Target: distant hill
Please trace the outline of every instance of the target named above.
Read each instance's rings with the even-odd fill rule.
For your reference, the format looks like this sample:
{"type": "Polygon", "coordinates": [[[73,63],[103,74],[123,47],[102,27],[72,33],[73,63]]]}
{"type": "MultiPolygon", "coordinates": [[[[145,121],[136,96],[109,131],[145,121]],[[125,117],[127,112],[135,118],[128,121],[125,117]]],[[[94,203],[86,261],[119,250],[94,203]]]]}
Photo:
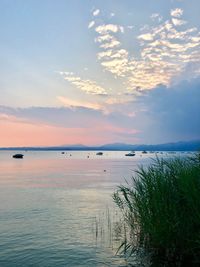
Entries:
{"type": "Polygon", "coordinates": [[[66,147],[71,148],[69,147],[75,148],[79,148],[84,149],[88,147],[89,146],[87,146],[80,144],[75,144],[69,145],[65,144],[59,147],[66,147]]]}
{"type": "Polygon", "coordinates": [[[198,141],[183,141],[172,143],[168,143],[152,145],[147,145],[143,144],[135,145],[119,143],[109,144],[104,145],[100,147],[103,150],[131,150],[140,151],[144,150],[151,151],[195,151],[200,150],[200,140],[196,140],[198,141]]]}
{"type": "Polygon", "coordinates": [[[200,140],[196,140],[198,141],[185,141],[170,143],[152,145],[138,144],[129,144],[119,143],[107,144],[100,146],[87,146],[80,144],[71,145],[42,147],[8,147],[0,148],[0,150],[27,150],[48,151],[55,151],[76,150],[101,150],[128,151],[134,150],[135,151],[141,151],[145,150],[150,151],[200,151],[200,140]]]}

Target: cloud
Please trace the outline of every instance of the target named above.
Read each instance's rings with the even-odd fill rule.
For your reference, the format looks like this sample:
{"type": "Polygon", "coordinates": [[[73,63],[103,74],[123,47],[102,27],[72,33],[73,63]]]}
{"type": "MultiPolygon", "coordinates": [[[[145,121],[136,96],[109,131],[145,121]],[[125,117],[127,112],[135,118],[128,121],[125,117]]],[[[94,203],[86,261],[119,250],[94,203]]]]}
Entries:
{"type": "Polygon", "coordinates": [[[97,9],[93,11],[93,16],[98,16],[100,12],[100,11],[101,10],[97,9]]]}
{"type": "Polygon", "coordinates": [[[127,60],[125,57],[129,54],[124,50],[126,49],[120,49],[121,44],[120,41],[112,34],[120,33],[124,33],[124,27],[120,25],[108,24],[106,25],[104,24],[99,26],[94,30],[100,35],[95,39],[95,42],[100,43],[100,47],[105,51],[98,53],[98,59],[101,60],[101,65],[106,68],[105,69],[110,71],[110,72],[119,76],[123,76],[123,72],[124,72],[123,68],[126,66],[127,60]]]}
{"type": "Polygon", "coordinates": [[[4,144],[13,145],[57,145],[73,143],[94,144],[101,144],[109,142],[135,142],[137,139],[138,130],[133,128],[131,122],[130,117],[115,113],[110,114],[106,114],[99,110],[95,110],[90,108],[77,107],[73,108],[55,108],[51,107],[47,108],[43,107],[19,108],[15,108],[0,106],[0,118],[3,117],[3,120],[0,119],[0,126],[2,127],[0,145],[4,144]],[[8,138],[12,139],[12,143],[9,139],[8,138]]]}
{"type": "Polygon", "coordinates": [[[103,108],[100,104],[96,103],[92,103],[85,101],[87,102],[83,101],[73,100],[67,97],[61,96],[57,96],[57,98],[59,101],[60,102],[65,106],[74,108],[78,107],[82,107],[91,109],[98,110],[103,109],[103,108]]]}
{"type": "Polygon", "coordinates": [[[65,98],[58,98],[62,103],[66,103],[67,107],[58,108],[48,107],[15,108],[0,106],[1,143],[10,144],[8,138],[11,138],[14,146],[15,137],[19,137],[18,144],[25,145],[25,144],[34,145],[44,144],[49,145],[57,145],[65,143],[77,143],[92,144],[112,142],[124,142],[157,143],[173,141],[199,139],[200,137],[200,107],[199,103],[200,95],[200,78],[189,81],[183,81],[173,87],[160,86],[141,95],[134,101],[124,102],[122,97],[120,103],[114,96],[105,101],[110,105],[115,105],[115,109],[108,113],[98,109],[85,102],[85,107],[79,106],[78,102],[65,98]],[[45,135],[50,137],[45,139],[45,135]]]}
{"type": "Polygon", "coordinates": [[[127,28],[131,30],[135,27],[132,25],[128,25],[127,28]]]}
{"type": "Polygon", "coordinates": [[[100,47],[105,49],[112,48],[120,46],[120,42],[117,40],[113,38],[112,39],[109,43],[107,43],[101,44],[100,47]]]}
{"type": "MultiPolygon", "coordinates": [[[[138,106],[146,108],[146,111],[144,112],[137,113],[137,119],[144,122],[148,120],[148,125],[146,128],[144,124],[140,124],[140,129],[142,133],[141,139],[149,140],[154,143],[161,142],[167,142],[171,140],[177,141],[184,140],[194,140],[200,138],[200,117],[197,115],[200,114],[200,107],[199,102],[200,96],[200,92],[199,88],[200,84],[200,78],[189,81],[183,81],[175,86],[168,88],[164,86],[160,86],[154,90],[148,92],[145,96],[141,96],[138,100],[138,106]]],[[[139,127],[137,123],[134,123],[135,127],[139,127]]]]}
{"type": "Polygon", "coordinates": [[[105,88],[93,80],[87,79],[83,79],[74,73],[68,72],[62,72],[63,77],[70,83],[83,92],[87,94],[88,100],[75,101],[63,96],[58,97],[61,102],[67,106],[80,106],[88,108],[99,109],[105,113],[108,114],[117,110],[123,113],[131,114],[132,110],[124,110],[121,106],[128,106],[132,100],[137,101],[137,98],[143,95],[149,90],[153,90],[162,85],[169,88],[184,79],[192,79],[200,76],[200,33],[196,27],[189,27],[184,18],[182,9],[172,9],[169,19],[160,21],[160,14],[156,13],[152,14],[150,24],[140,27],[138,35],[133,39],[137,44],[134,49],[131,53],[123,43],[124,37],[124,25],[107,23],[96,20],[93,29],[96,35],[95,42],[98,47],[97,60],[101,65],[103,70],[112,74],[111,79],[117,82],[117,86],[110,88],[105,88]],[[138,44],[140,48],[137,50],[138,44]]]}
{"type": "Polygon", "coordinates": [[[170,13],[172,17],[180,18],[183,14],[183,10],[179,8],[178,8],[171,10],[171,13],[170,13]]]}
{"type": "MultiPolygon", "coordinates": [[[[141,33],[136,37],[139,42],[140,48],[138,55],[131,54],[127,49],[123,48],[123,44],[119,35],[124,32],[124,26],[113,24],[106,24],[100,25],[95,28],[97,35],[95,42],[99,44],[100,52],[97,53],[97,57],[104,69],[119,78],[123,80],[123,84],[126,92],[132,92],[136,95],[140,94],[141,91],[153,89],[161,84],[168,86],[175,82],[180,80],[181,75],[183,75],[189,63],[194,65],[193,72],[190,72],[191,78],[194,78],[199,72],[200,68],[199,64],[200,60],[200,41],[199,43],[200,32],[194,27],[191,28],[184,25],[188,22],[180,18],[183,14],[183,10],[178,8],[171,11],[171,20],[166,20],[160,23],[161,19],[155,26],[146,25],[140,29],[141,33]]],[[[159,18],[159,14],[155,13],[150,16],[154,19],[159,18]]]]}
{"type": "Polygon", "coordinates": [[[172,22],[175,26],[179,26],[183,25],[187,23],[186,21],[175,18],[172,18],[172,22]]]}
{"type": "Polygon", "coordinates": [[[148,33],[140,35],[138,37],[139,40],[149,41],[151,41],[155,38],[154,37],[152,34],[148,33]]]}
{"type": "Polygon", "coordinates": [[[88,25],[88,27],[89,29],[93,27],[95,25],[95,21],[91,21],[88,25]]]}
{"type": "Polygon", "coordinates": [[[95,28],[96,32],[103,35],[104,34],[106,34],[110,32],[114,32],[115,33],[120,31],[121,32],[125,31],[123,30],[125,29],[121,26],[113,24],[104,24],[102,25],[101,25],[95,28]]]}
{"type": "Polygon", "coordinates": [[[111,125],[103,124],[99,124],[95,127],[85,128],[80,127],[74,128],[69,128],[40,124],[35,124],[15,122],[6,122],[6,126],[0,122],[1,129],[1,134],[0,147],[31,146],[57,146],[65,144],[75,144],[96,145],[100,145],[104,144],[108,142],[110,143],[114,141],[121,140],[131,141],[135,140],[133,131],[127,134],[125,129],[118,128],[111,125]]]}
{"type": "Polygon", "coordinates": [[[121,58],[121,57],[123,58],[127,56],[128,54],[128,53],[125,49],[121,49],[116,51],[114,50],[108,50],[101,52],[99,52],[97,56],[98,56],[98,59],[107,58],[113,59],[114,58],[121,58]]]}
{"type": "Polygon", "coordinates": [[[6,122],[12,122],[17,123],[15,122],[23,123],[27,123],[27,120],[21,118],[17,118],[14,114],[10,115],[12,114],[7,114],[5,111],[5,114],[3,110],[1,114],[0,112],[0,121],[5,123],[6,122]]]}
{"type": "Polygon", "coordinates": [[[158,20],[156,21],[160,22],[164,19],[163,18],[159,13],[154,13],[149,17],[154,21],[158,20]]]}
{"type": "Polygon", "coordinates": [[[113,40],[113,36],[109,34],[105,34],[101,35],[96,38],[95,37],[95,42],[101,43],[107,41],[113,40]]]}
{"type": "Polygon", "coordinates": [[[64,76],[64,79],[73,85],[74,85],[79,89],[84,92],[88,94],[97,95],[105,95],[107,94],[106,90],[102,87],[98,85],[97,84],[95,81],[92,81],[88,79],[86,80],[81,79],[79,76],[75,76],[73,72],[60,72],[61,75],[64,76]]]}
{"type": "Polygon", "coordinates": [[[93,123],[95,122],[95,118],[99,118],[104,117],[103,113],[101,111],[90,108],[74,106],[73,108],[69,107],[62,107],[58,108],[54,107],[38,107],[18,108],[14,108],[10,107],[0,106],[0,114],[4,114],[4,121],[6,114],[8,119],[15,117],[15,122],[17,119],[20,123],[23,121],[27,123],[47,125],[62,127],[67,128],[89,128],[89,121],[93,123]]]}

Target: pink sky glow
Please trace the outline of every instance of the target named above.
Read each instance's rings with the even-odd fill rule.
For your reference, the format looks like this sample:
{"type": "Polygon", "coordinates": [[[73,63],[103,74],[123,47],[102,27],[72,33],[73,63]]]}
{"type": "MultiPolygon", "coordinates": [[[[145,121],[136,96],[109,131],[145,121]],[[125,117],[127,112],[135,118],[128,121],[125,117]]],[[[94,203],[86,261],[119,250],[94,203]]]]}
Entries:
{"type": "Polygon", "coordinates": [[[120,134],[126,133],[131,135],[130,142],[136,142],[136,139],[132,137],[138,132],[135,130],[130,130],[118,127],[113,126],[105,123],[97,123],[97,125],[84,128],[67,128],[38,123],[34,123],[16,118],[14,116],[0,115],[0,124],[1,132],[0,147],[25,146],[54,146],[68,144],[100,145],[105,143],[116,142],[120,140],[120,134]]]}

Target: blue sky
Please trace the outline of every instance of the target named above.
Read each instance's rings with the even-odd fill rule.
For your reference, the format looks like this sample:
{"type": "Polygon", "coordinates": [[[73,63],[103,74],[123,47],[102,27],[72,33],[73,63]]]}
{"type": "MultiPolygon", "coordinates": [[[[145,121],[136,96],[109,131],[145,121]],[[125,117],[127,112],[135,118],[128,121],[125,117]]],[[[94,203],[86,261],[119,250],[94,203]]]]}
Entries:
{"type": "Polygon", "coordinates": [[[158,143],[182,140],[192,140],[200,138],[199,100],[200,74],[200,22],[199,18],[200,2],[196,0],[189,1],[183,0],[136,1],[116,0],[109,1],[81,0],[61,0],[55,1],[23,0],[0,0],[0,69],[1,73],[0,84],[0,123],[2,131],[0,146],[35,145],[55,145],[71,143],[98,144],[114,142],[137,143],[158,143]],[[15,130],[16,138],[12,137],[15,130]]]}

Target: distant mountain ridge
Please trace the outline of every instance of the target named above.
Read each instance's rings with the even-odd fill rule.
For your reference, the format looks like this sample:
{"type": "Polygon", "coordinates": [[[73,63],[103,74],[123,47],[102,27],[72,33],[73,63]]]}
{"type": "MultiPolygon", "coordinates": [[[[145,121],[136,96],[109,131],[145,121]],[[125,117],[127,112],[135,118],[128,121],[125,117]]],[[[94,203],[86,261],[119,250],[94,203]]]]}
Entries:
{"type": "Polygon", "coordinates": [[[183,141],[171,143],[158,144],[154,145],[136,144],[131,144],[117,143],[107,144],[99,146],[86,146],[81,144],[69,145],[57,146],[39,147],[41,146],[35,147],[5,147],[0,148],[0,150],[32,150],[43,151],[47,151],[74,150],[97,150],[124,151],[132,151],[130,150],[139,151],[145,150],[150,151],[200,151],[200,140],[195,140],[197,141],[183,141]]]}
{"type": "Polygon", "coordinates": [[[183,141],[171,143],[158,144],[152,145],[138,144],[134,145],[128,144],[122,144],[118,143],[114,144],[108,144],[101,147],[103,148],[112,149],[116,148],[119,150],[124,150],[122,149],[128,150],[132,150],[139,151],[143,150],[154,151],[189,151],[187,150],[193,151],[200,150],[200,140],[196,140],[198,141],[183,141]]]}

